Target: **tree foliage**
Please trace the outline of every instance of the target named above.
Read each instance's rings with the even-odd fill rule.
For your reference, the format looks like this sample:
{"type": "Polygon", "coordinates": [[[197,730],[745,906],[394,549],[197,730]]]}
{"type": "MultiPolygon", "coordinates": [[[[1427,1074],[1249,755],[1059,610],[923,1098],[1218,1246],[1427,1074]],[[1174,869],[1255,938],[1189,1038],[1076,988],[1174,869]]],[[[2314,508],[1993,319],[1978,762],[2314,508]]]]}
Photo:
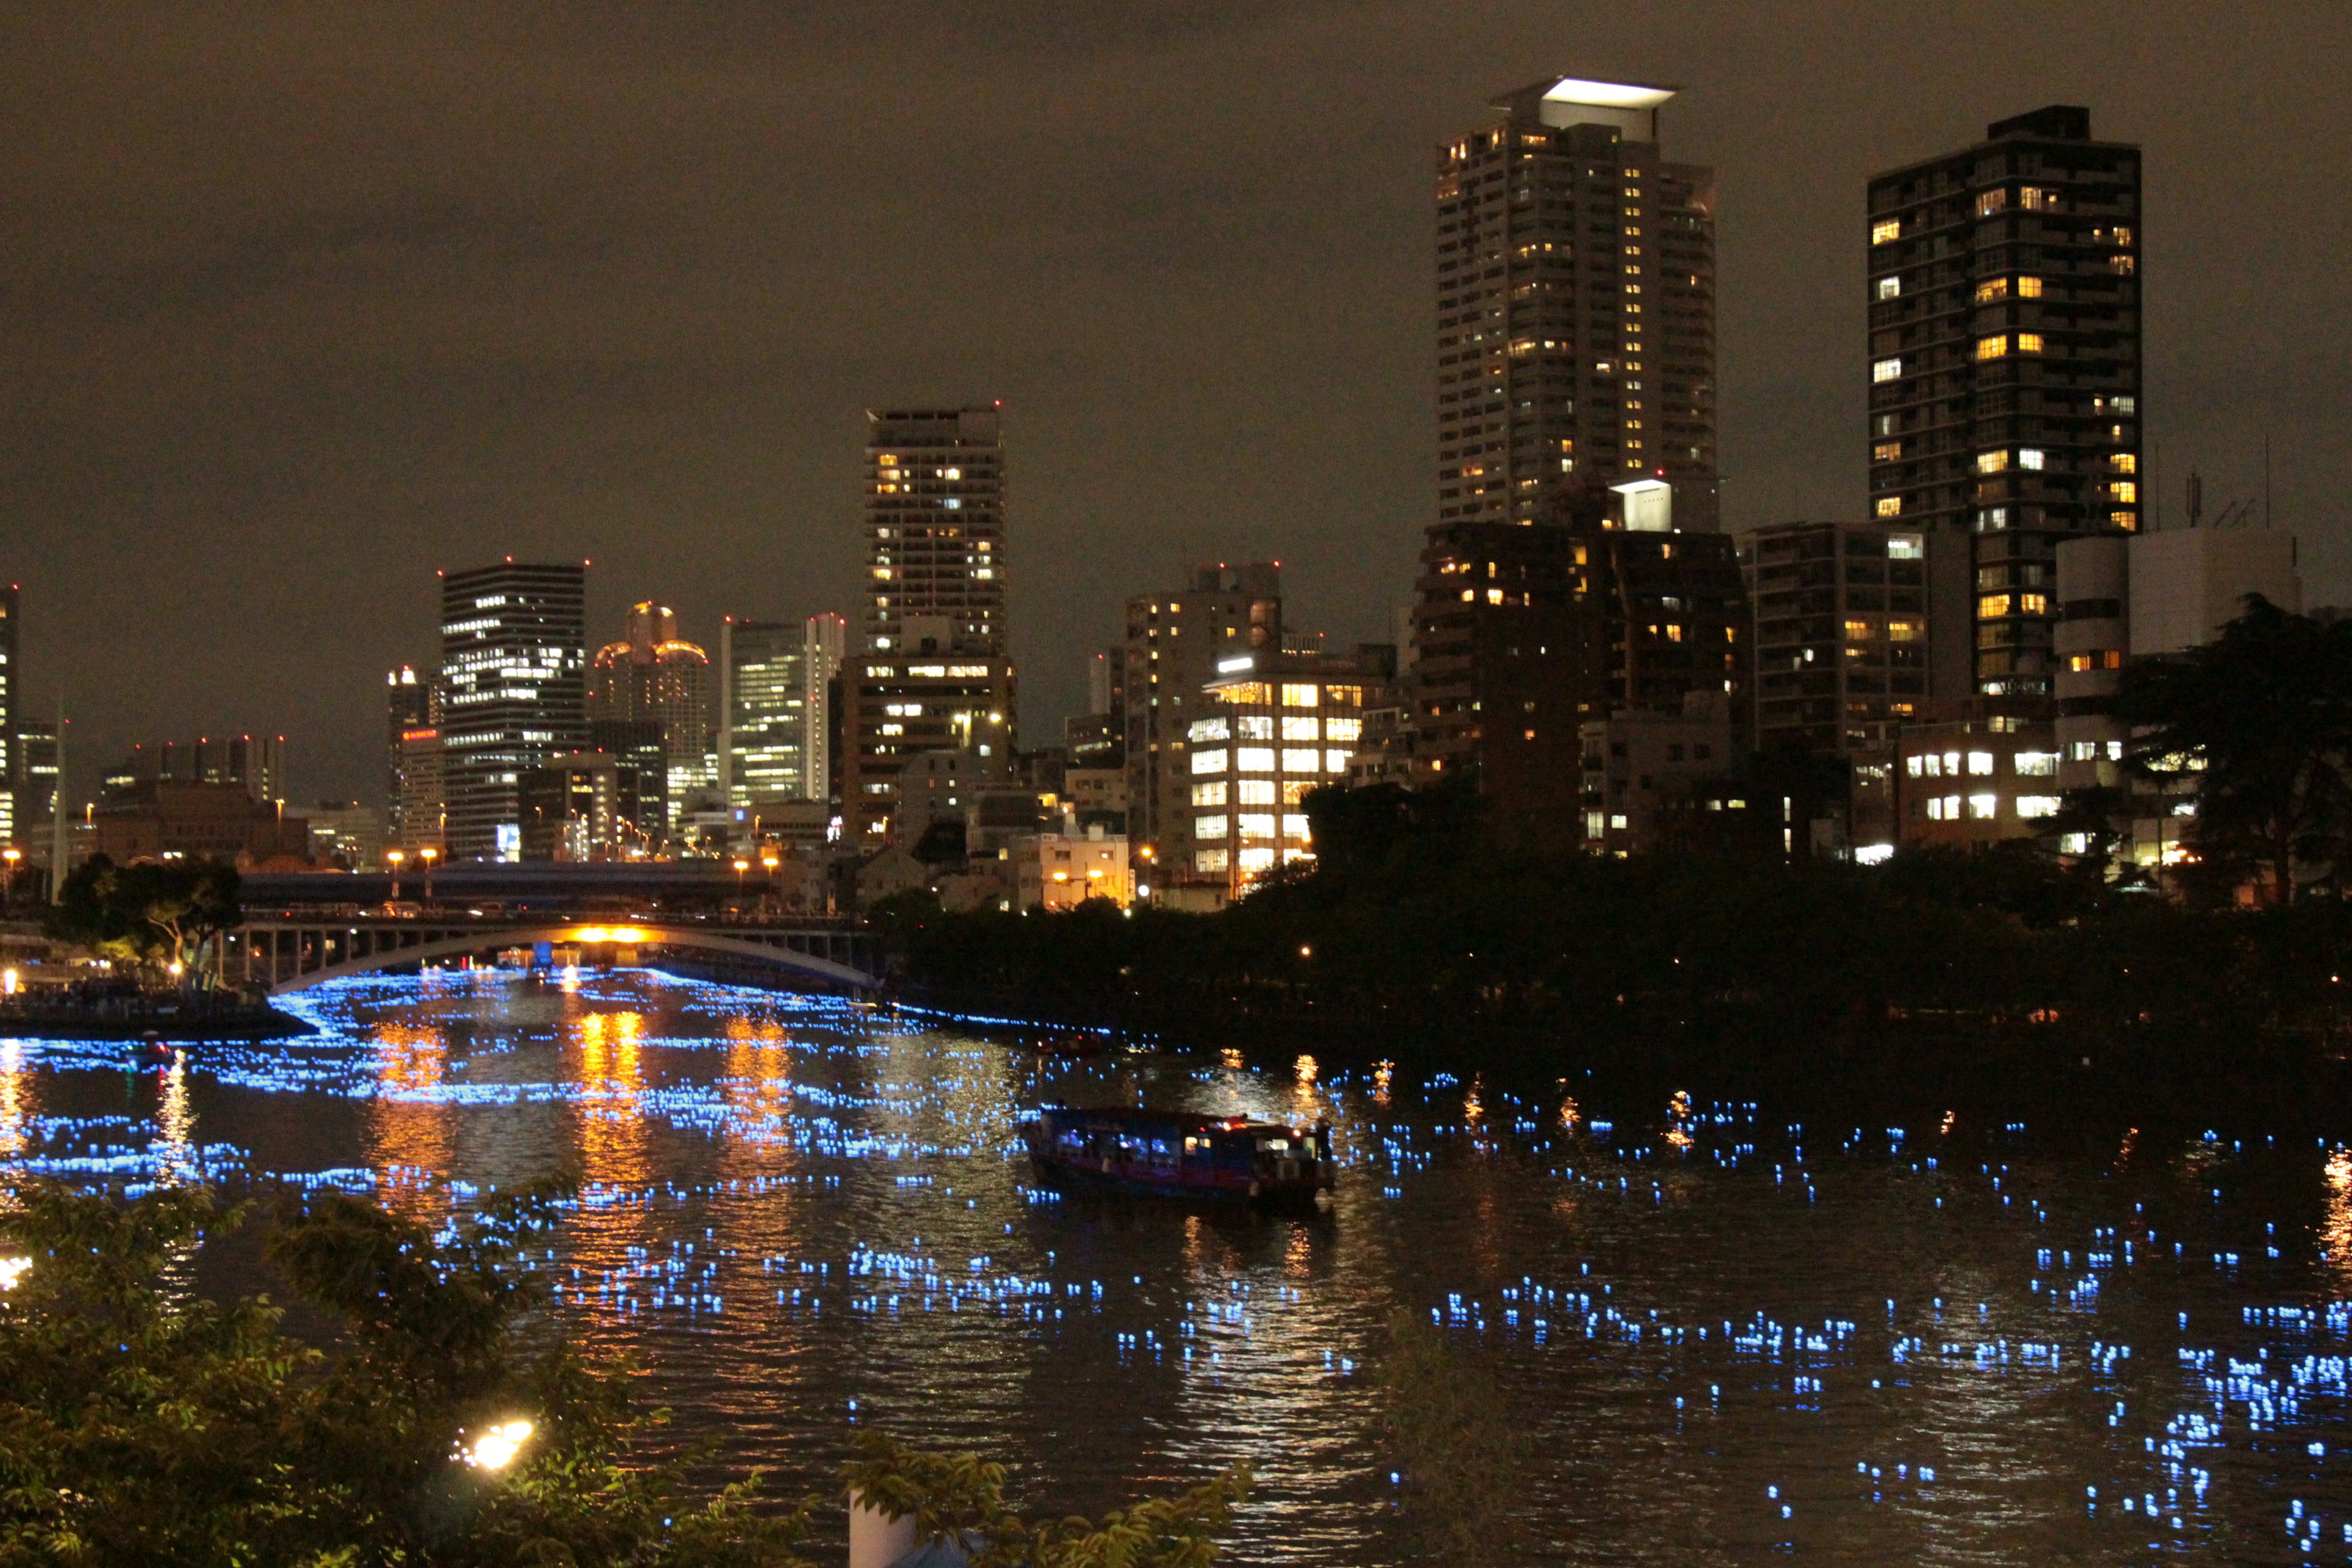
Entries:
{"type": "Polygon", "coordinates": [[[2127,669],[2116,704],[2116,714],[2140,728],[2130,760],[2137,773],[2160,780],[2194,779],[2197,793],[2193,842],[2200,858],[2219,869],[2260,874],[2273,905],[2287,904],[2305,882],[2336,879],[2352,828],[2352,621],[2326,623],[2282,610],[2257,594],[2215,640],[2172,658],[2145,661],[2127,669]]]}
{"type": "Polygon", "coordinates": [[[118,867],[109,857],[99,853],[70,871],[46,918],[46,931],[52,938],[86,946],[104,955],[129,962],[189,963],[205,939],[237,923],[241,917],[238,874],[233,867],[218,861],[144,862],[118,867]]]}
{"type": "MultiPolygon", "coordinates": [[[[654,1463],[645,1442],[664,1416],[632,1407],[620,1369],[583,1358],[543,1309],[550,1291],[521,1249],[555,1215],[551,1194],[512,1196],[439,1234],[362,1199],[328,1192],[278,1212],[263,1240],[266,1256],[335,1331],[326,1350],[287,1335],[266,1297],[218,1304],[186,1289],[187,1264],[205,1238],[242,1222],[198,1190],[167,1188],[123,1202],[38,1184],[0,1229],[29,1266],[0,1297],[0,1567],[292,1564],[310,1568],[809,1568],[797,1550],[818,1502],[761,1507],[757,1472],[702,1500],[686,1481],[687,1457],[654,1463]],[[510,1466],[492,1471],[461,1457],[487,1428],[520,1418],[531,1429],[510,1466]]],[[[969,1455],[929,1455],[878,1441],[843,1477],[919,1521],[926,1533],[981,1530],[997,1563],[1041,1568],[1201,1568],[1215,1560],[1213,1540],[1243,1483],[1237,1476],[1105,1518],[1031,1523],[1004,1501],[1003,1470],[969,1455]]]]}
{"type": "Polygon", "coordinates": [[[1517,1522],[1532,1452],[1528,1438],[1489,1371],[1454,1352],[1436,1329],[1410,1312],[1400,1310],[1389,1320],[1383,1353],[1374,1368],[1379,1398],[1378,1416],[1384,1451],[1400,1482],[1397,1531],[1410,1559],[1468,1568],[1521,1561],[1523,1531],[1517,1522]]]}

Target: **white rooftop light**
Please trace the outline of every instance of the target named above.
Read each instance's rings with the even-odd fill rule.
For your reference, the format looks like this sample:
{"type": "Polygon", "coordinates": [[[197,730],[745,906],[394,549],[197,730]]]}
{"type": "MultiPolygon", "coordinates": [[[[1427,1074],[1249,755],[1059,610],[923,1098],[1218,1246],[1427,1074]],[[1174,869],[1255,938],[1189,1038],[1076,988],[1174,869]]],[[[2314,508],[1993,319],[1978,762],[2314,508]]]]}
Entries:
{"type": "Polygon", "coordinates": [[[1563,77],[1544,92],[1544,100],[1612,108],[1654,110],[1675,96],[1675,89],[1633,84],[1607,82],[1563,77]]]}

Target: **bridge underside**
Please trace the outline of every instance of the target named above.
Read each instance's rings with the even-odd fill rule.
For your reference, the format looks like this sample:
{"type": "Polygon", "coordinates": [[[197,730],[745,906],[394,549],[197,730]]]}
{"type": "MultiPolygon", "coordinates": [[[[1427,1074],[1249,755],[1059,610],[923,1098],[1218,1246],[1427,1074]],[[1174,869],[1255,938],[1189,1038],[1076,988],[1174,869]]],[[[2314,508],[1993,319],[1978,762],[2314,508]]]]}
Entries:
{"type": "Polygon", "coordinates": [[[538,947],[578,949],[588,962],[647,962],[661,950],[704,952],[726,961],[726,967],[770,975],[782,989],[854,994],[871,991],[879,977],[865,961],[869,940],[864,932],[843,930],[779,930],[757,927],[727,931],[643,925],[623,927],[570,921],[485,929],[476,921],[250,921],[217,939],[212,959],[220,979],[263,984],[271,994],[286,994],[345,977],[538,947]]]}

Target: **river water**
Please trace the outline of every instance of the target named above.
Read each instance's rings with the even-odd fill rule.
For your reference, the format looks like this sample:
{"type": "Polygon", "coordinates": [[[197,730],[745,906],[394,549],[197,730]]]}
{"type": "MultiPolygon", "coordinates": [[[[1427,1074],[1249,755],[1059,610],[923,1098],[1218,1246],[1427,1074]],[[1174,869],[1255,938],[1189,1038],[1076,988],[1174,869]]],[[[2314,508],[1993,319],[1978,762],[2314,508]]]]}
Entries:
{"type": "Polygon", "coordinates": [[[1095,1511],[1248,1458],[1261,1478],[1235,1529],[1231,1561],[1264,1564],[1387,1562],[1391,1475],[1372,1437],[1370,1368],[1392,1310],[1419,1313],[1490,1370],[1534,1444],[1522,1521],[1542,1563],[2258,1563],[2352,1561],[2352,1429],[2345,1422],[2352,1302],[2352,1160],[2252,1127],[2147,1135],[2070,1117],[2046,1125],[1924,1112],[1910,1126],[1814,1124],[1732,1100],[1492,1078],[1239,1054],[1049,1059],[922,1020],[634,972],[568,974],[551,985],[485,971],[349,980],[293,999],[321,1032],[305,1041],[142,1056],[123,1046],[0,1041],[0,1165],[93,1184],[337,1183],[431,1215],[569,1168],[587,1184],[547,1258],[580,1340],[636,1359],[647,1400],[674,1407],[678,1438],[715,1436],[729,1464],[770,1466],[782,1492],[823,1484],[858,1426],[999,1456],[1046,1511],[1095,1511]],[[1288,1217],[1052,1195],[1018,1154],[1021,1112],[1042,1102],[1149,1104],[1332,1122],[1347,1165],[1328,1214],[1288,1217]]]}

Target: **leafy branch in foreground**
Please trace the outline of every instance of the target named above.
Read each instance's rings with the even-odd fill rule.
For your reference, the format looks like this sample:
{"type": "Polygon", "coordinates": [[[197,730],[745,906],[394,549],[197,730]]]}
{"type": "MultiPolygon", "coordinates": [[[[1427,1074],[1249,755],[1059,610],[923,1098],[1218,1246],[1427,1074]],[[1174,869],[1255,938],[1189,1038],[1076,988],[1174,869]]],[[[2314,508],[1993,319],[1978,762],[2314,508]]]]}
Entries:
{"type": "MultiPolygon", "coordinates": [[[[542,1309],[550,1293],[521,1247],[554,1217],[552,1194],[510,1197],[439,1233],[362,1199],[330,1192],[278,1212],[263,1239],[264,1254],[337,1331],[324,1350],[280,1333],[281,1310],[261,1297],[215,1303],[178,1283],[200,1244],[243,1221],[195,1189],[165,1188],[126,1202],[38,1183],[22,1190],[23,1208],[1,1217],[0,1332],[0,1567],[298,1564],[309,1568],[809,1568],[798,1551],[820,1501],[762,1508],[757,1473],[698,1501],[684,1472],[703,1452],[653,1463],[640,1443],[664,1415],[631,1408],[622,1370],[582,1356],[542,1309]]],[[[1204,1568],[1246,1479],[1239,1474],[1104,1518],[1030,1523],[1003,1502],[1003,1468],[967,1454],[930,1456],[872,1438],[844,1478],[899,1514],[914,1514],[927,1539],[976,1531],[988,1543],[983,1563],[1044,1568],[1204,1568]]]]}

